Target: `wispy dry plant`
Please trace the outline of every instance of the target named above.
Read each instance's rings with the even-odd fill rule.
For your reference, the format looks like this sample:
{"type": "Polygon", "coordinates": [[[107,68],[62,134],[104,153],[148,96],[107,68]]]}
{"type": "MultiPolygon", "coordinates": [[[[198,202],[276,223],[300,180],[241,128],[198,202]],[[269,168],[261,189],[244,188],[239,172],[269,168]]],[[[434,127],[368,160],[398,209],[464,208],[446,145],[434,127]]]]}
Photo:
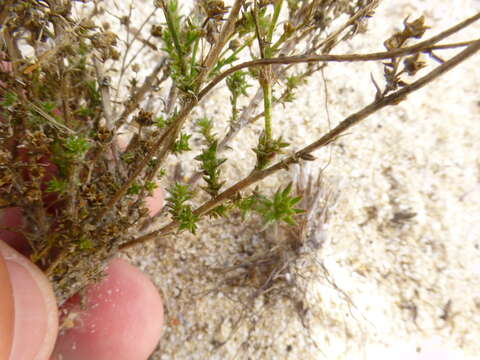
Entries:
{"type": "MultiPolygon", "coordinates": [[[[278,306],[281,306],[283,312],[291,312],[309,334],[313,316],[310,307],[315,306],[309,298],[309,289],[313,283],[324,280],[325,284],[340,292],[342,297],[346,297],[346,301],[351,301],[332,281],[321,259],[322,247],[327,237],[327,228],[331,210],[335,204],[338,193],[336,189],[325,180],[321,171],[312,170],[311,167],[299,167],[299,171],[288,188],[292,187],[293,195],[299,200],[298,206],[305,210],[291,218],[295,222],[276,224],[258,234],[258,227],[262,220],[256,216],[248,222],[242,221],[242,232],[252,234],[249,240],[243,238],[241,249],[237,255],[229,260],[230,264],[204,270],[216,273],[219,279],[215,287],[206,292],[209,297],[216,293],[223,293],[239,310],[227,318],[232,324],[229,335],[213,339],[214,351],[225,344],[242,328],[246,334],[244,339],[236,342],[242,343],[243,348],[249,347],[253,341],[252,337],[256,330],[277,317],[278,306]]],[[[279,335],[272,333],[270,337],[275,338],[279,335]]],[[[316,345],[312,336],[311,343],[316,345]]]]}
{"type": "MultiPolygon", "coordinates": [[[[374,13],[378,0],[319,1],[315,0],[235,0],[228,7],[223,1],[201,0],[190,14],[185,14],[177,0],[155,0],[154,10],[137,29],[132,26],[133,4],[126,14],[115,14],[123,33],[114,32],[110,23],[101,20],[105,13],[103,1],[85,1],[74,3],[88,14],[82,17],[73,2],[61,0],[5,1],[0,5],[0,120],[0,193],[2,209],[20,209],[26,226],[2,229],[15,232],[28,240],[32,260],[52,279],[59,304],[90,282],[100,278],[106,262],[120,251],[150,241],[161,241],[171,234],[185,230],[194,233],[202,217],[227,217],[230,212],[257,213],[266,227],[278,222],[300,227],[298,236],[287,236],[289,244],[275,244],[275,239],[266,239],[265,252],[256,253],[243,268],[243,276],[258,281],[258,291],[264,294],[280,290],[273,285],[280,279],[287,285],[289,270],[296,253],[306,246],[321,246],[313,214],[316,202],[305,204],[308,211],[296,226],[295,221],[303,209],[291,186],[283,186],[273,194],[251,189],[253,184],[293,165],[316,160],[312,153],[334,142],[340,135],[382,108],[404,101],[411,94],[462,62],[480,49],[479,38],[453,44],[438,44],[478,20],[477,14],[438,34],[420,42],[428,27],[423,17],[404,21],[403,29],[385,40],[386,51],[367,54],[331,54],[336,46],[365,30],[366,22],[374,13]],[[331,62],[360,62],[383,61],[385,84],[374,83],[371,103],[348,117],[311,144],[289,144],[280,134],[272,109],[279,104],[288,106],[298,88],[314,73],[331,62]],[[198,175],[193,174],[189,181],[168,183],[166,208],[151,227],[145,200],[153,194],[161,177],[173,178],[165,166],[166,158],[193,151],[202,183],[197,185],[198,175]],[[228,184],[221,171],[229,163],[223,153],[244,128],[258,120],[264,121],[254,151],[256,160],[247,176],[228,184]],[[229,119],[213,117],[195,118],[195,111],[212,91],[225,82],[230,95],[224,103],[232,108],[229,119]],[[135,62],[148,53],[156,59],[146,76],[140,76],[140,65],[135,62]],[[428,73],[411,80],[426,64],[422,54],[430,55],[439,65],[428,73]],[[128,126],[132,136],[124,151],[120,148],[118,139],[128,126]],[[458,54],[446,61],[436,54],[450,48],[460,48],[458,54]],[[203,139],[194,149],[190,129],[203,139]]],[[[311,183],[305,190],[310,199],[320,184],[311,183]]],[[[229,149],[237,153],[253,151],[248,148],[229,149]]]]}

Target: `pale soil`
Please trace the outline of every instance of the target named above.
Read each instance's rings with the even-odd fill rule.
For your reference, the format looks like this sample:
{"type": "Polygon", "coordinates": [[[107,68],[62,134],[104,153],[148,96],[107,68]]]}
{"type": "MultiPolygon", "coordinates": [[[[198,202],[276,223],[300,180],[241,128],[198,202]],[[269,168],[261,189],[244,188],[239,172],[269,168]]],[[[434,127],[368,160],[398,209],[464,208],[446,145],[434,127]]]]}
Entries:
{"type": "MultiPolygon", "coordinates": [[[[319,277],[309,283],[309,316],[313,327],[308,335],[290,307],[277,304],[267,319],[258,316],[259,321],[247,344],[241,345],[247,338],[246,328],[242,326],[226,345],[215,351],[213,344],[226,339],[242,306],[228,299],[237,295],[226,292],[206,292],[218,285],[221,276],[207,268],[228,265],[239,250],[239,244],[259,241],[258,230],[238,221],[234,224],[218,221],[203,224],[197,237],[184,234],[161,245],[150,244],[144,248],[131,251],[126,255],[152,276],[165,298],[167,325],[161,346],[151,359],[469,359],[480,358],[480,185],[480,55],[476,56],[395,107],[384,109],[348,133],[328,149],[317,153],[316,167],[324,168],[327,181],[338,190],[339,197],[328,225],[327,240],[315,257],[325,266],[335,283],[351,301],[332,287],[318,269],[304,270],[319,277]],[[411,219],[396,221],[404,213],[416,213],[411,219]],[[313,346],[309,336],[320,346],[313,346]]],[[[380,51],[383,42],[402,22],[408,14],[412,20],[423,13],[432,29],[427,36],[446,28],[480,10],[480,0],[447,1],[384,0],[371,22],[367,33],[336,49],[335,53],[380,51]]],[[[375,90],[370,80],[371,72],[379,82],[382,76],[382,66],[372,63],[332,64],[325,69],[331,126],[373,100],[375,90]]],[[[275,132],[284,134],[296,147],[317,138],[328,129],[323,78],[318,73],[299,94],[297,100],[286,108],[277,108],[275,132]]],[[[230,151],[227,156],[236,163],[225,170],[229,183],[247,173],[253,162],[253,153],[240,154],[230,151]]],[[[206,100],[202,111],[218,117],[228,117],[229,103],[225,91],[206,100]]],[[[231,146],[235,149],[254,146],[258,132],[257,128],[244,130],[231,146]]],[[[468,31],[472,38],[479,33],[480,23],[468,31]]],[[[267,187],[276,188],[279,180],[267,180],[267,187]]],[[[191,170],[190,162],[185,161],[185,171],[191,170]]]]}

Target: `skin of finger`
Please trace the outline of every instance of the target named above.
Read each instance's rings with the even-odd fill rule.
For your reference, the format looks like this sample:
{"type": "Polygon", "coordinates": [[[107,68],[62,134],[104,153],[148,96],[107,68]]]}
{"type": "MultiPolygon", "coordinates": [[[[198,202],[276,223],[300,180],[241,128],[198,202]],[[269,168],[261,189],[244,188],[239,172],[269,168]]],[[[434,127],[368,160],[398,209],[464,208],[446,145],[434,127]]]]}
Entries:
{"type": "MultiPolygon", "coordinates": [[[[146,204],[149,210],[149,216],[153,217],[162,209],[164,205],[165,193],[162,187],[158,186],[157,188],[153,190],[152,196],[145,198],[146,204]]],[[[128,146],[131,136],[127,134],[123,134],[118,137],[118,144],[121,152],[124,152],[128,146]]]]}
{"type": "Polygon", "coordinates": [[[0,256],[0,329],[3,329],[0,333],[0,359],[8,359],[9,357],[13,336],[14,316],[13,294],[7,267],[2,256],[0,256]]]}
{"type": "MultiPolygon", "coordinates": [[[[17,207],[13,208],[0,209],[0,226],[2,226],[21,229],[22,225],[22,218],[21,209],[17,207]]],[[[17,232],[6,230],[0,229],[0,239],[1,239],[21,253],[25,253],[27,251],[28,245],[25,240],[23,235],[17,232]]]]}
{"type": "Polygon", "coordinates": [[[85,296],[85,310],[81,310],[79,304],[69,303],[65,310],[69,315],[73,328],[61,330],[56,346],[52,360],[82,360],[86,359],[107,360],[113,359],[120,360],[146,360],[156,347],[161,335],[163,323],[163,305],[158,291],[145,274],[122,259],[114,259],[106,270],[107,276],[98,284],[90,285],[87,289],[85,296]]]}
{"type": "Polygon", "coordinates": [[[145,199],[146,205],[149,210],[149,216],[153,217],[154,216],[163,208],[164,204],[165,193],[162,187],[157,187],[157,188],[153,190],[152,196],[148,197],[145,199]]]}
{"type": "Polygon", "coordinates": [[[12,288],[14,308],[14,328],[10,359],[41,360],[48,359],[53,349],[58,330],[58,315],[55,297],[50,282],[38,268],[26,258],[0,240],[0,251],[8,270],[12,288]]]}

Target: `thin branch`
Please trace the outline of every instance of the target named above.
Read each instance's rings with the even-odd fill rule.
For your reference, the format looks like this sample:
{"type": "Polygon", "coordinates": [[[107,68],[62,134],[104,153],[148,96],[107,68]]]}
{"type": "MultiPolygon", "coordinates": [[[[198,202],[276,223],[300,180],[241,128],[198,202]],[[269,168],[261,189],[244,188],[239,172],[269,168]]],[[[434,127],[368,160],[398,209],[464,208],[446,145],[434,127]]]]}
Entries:
{"type": "Polygon", "coordinates": [[[3,5],[0,5],[0,26],[3,27],[4,25],[4,23],[7,18],[9,14],[10,8],[12,6],[13,2],[13,0],[6,0],[3,5]]]}
{"type": "MultiPolygon", "coordinates": [[[[260,118],[264,116],[264,111],[254,116],[252,114],[254,108],[258,107],[262,98],[262,90],[260,86],[258,90],[250,102],[248,106],[245,107],[235,126],[231,126],[224,138],[219,142],[218,151],[222,151],[227,145],[247,123],[251,124],[260,118]]],[[[435,45],[429,48],[429,51],[437,49],[452,49],[467,46],[478,40],[469,41],[440,45],[435,45]]],[[[198,171],[190,177],[190,179],[186,182],[191,185],[195,183],[202,176],[202,172],[198,171]]],[[[290,64],[290,66],[284,67],[281,72],[276,74],[276,78],[279,78],[288,68],[295,64],[290,64]]],[[[381,96],[381,92],[375,82],[374,83],[377,88],[377,93],[381,96]]],[[[328,90],[325,86],[326,96],[325,102],[327,101],[328,93],[327,95],[328,90]]],[[[310,75],[314,72],[313,71],[309,71],[305,74],[310,75]]],[[[327,119],[329,119],[328,112],[328,105],[327,108],[327,119]]],[[[434,57],[433,53],[429,53],[430,56],[434,57]]],[[[322,70],[322,78],[324,76],[322,70]]],[[[282,95],[280,99],[284,96],[282,95]]],[[[443,63],[444,61],[439,62],[443,63]]]]}
{"type": "Polygon", "coordinates": [[[160,3],[166,20],[167,26],[171,35],[175,48],[178,57],[180,61],[181,71],[182,74],[185,74],[187,69],[186,65],[185,58],[180,41],[178,37],[177,30],[174,25],[172,17],[167,5],[165,4],[164,0],[161,0],[160,3]]]}
{"type": "MultiPolygon", "coordinates": [[[[243,68],[263,65],[284,63],[288,64],[295,63],[337,61],[347,62],[352,61],[367,61],[389,59],[414,52],[421,51],[433,45],[437,42],[466,27],[480,18],[480,13],[477,14],[433,37],[427,40],[412,46],[398,49],[387,52],[382,52],[370,54],[328,55],[302,56],[284,57],[268,59],[261,59],[246,62],[233,67],[218,76],[213,80],[195,97],[189,97],[179,114],[176,115],[172,125],[159,139],[152,147],[131,176],[110,200],[104,208],[100,211],[100,215],[96,217],[95,222],[99,222],[112,206],[125,194],[127,190],[146,166],[152,157],[156,155],[161,164],[170,149],[186,119],[192,110],[205,95],[216,85],[227,76],[243,68]]],[[[269,170],[267,169],[260,172],[256,171],[253,175],[261,173],[269,170]]],[[[237,0],[235,4],[240,6],[241,0],[237,0]]],[[[385,97],[379,100],[379,102],[390,97],[385,97]]],[[[211,200],[212,202],[223,195],[219,195],[219,197],[211,200]]],[[[220,54],[221,48],[217,50],[220,54]]]]}
{"type": "Polygon", "coordinates": [[[147,92],[152,89],[155,80],[160,72],[166,64],[166,58],[164,58],[158,62],[154,69],[152,71],[146,78],[143,84],[132,96],[127,102],[124,110],[116,122],[116,130],[118,130],[126,121],[128,117],[137,107],[144,97],[147,92]]]}
{"type": "Polygon", "coordinates": [[[456,25],[429,39],[414,45],[397,49],[391,51],[366,54],[330,55],[306,55],[261,59],[249,61],[236,65],[220,74],[216,77],[205,87],[199,92],[198,97],[201,98],[220,82],[233,73],[242,69],[272,64],[288,64],[301,63],[326,62],[342,62],[365,61],[372,61],[388,59],[422,51],[429,50],[436,43],[468,26],[480,18],[480,13],[477,14],[456,25]]]}
{"type": "MultiPolygon", "coordinates": [[[[150,149],[145,157],[137,167],[131,176],[110,200],[107,204],[101,211],[99,215],[95,221],[99,221],[116,202],[122,197],[147,165],[153,156],[157,156],[157,160],[155,165],[155,169],[159,168],[163,162],[189,114],[199,102],[200,98],[193,96],[189,96],[186,100],[184,105],[179,113],[175,115],[171,125],[154,144],[150,149]]],[[[234,4],[227,20],[223,27],[218,41],[210,50],[202,66],[202,70],[195,81],[200,86],[221,52],[227,41],[234,29],[235,23],[241,7],[245,0],[236,0],[234,4]]],[[[167,10],[164,1],[160,1],[165,13],[167,10]]]]}
{"type": "Polygon", "coordinates": [[[477,41],[480,40],[480,39],[473,39],[475,40],[461,42],[455,43],[446,44],[440,45],[436,45],[429,48],[427,49],[430,51],[444,49],[454,49],[456,48],[468,46],[477,41]]]}
{"type": "Polygon", "coordinates": [[[119,87],[121,83],[121,80],[126,69],[125,68],[126,57],[127,57],[129,49],[131,45],[130,38],[130,31],[129,31],[131,15],[132,15],[133,7],[134,2],[132,1],[129,6],[129,11],[127,17],[127,21],[125,24],[127,30],[126,39],[126,49],[123,55],[122,59],[121,70],[120,74],[119,79],[117,82],[115,97],[115,101],[119,100],[118,99],[119,93],[119,87]]]}
{"type": "MultiPolygon", "coordinates": [[[[420,89],[444,73],[450,70],[480,50],[480,39],[469,46],[461,52],[420,79],[396,92],[374,101],[359,111],[349,116],[332,130],[316,141],[310,144],[298,151],[293,155],[264,170],[256,171],[252,173],[244,179],[236,183],[216,197],[206,202],[194,211],[195,216],[200,216],[205,214],[215,207],[223,202],[232,198],[240,191],[253,184],[282,169],[288,169],[288,166],[297,162],[299,158],[329,144],[334,141],[343,133],[365,119],[372,114],[387,106],[397,104],[405,99],[411,93],[420,89]]],[[[132,240],[124,244],[119,248],[123,249],[128,248],[140,243],[155,239],[156,237],[168,234],[174,231],[178,224],[173,221],[160,229],[149,233],[132,240]]]]}
{"type": "MultiPolygon", "coordinates": [[[[313,51],[319,50],[323,46],[329,44],[333,44],[328,46],[330,50],[334,45],[334,41],[341,33],[354,24],[361,18],[372,12],[378,5],[379,1],[372,1],[371,3],[361,9],[351,17],[338,29],[331,34],[325,39],[315,46],[312,50],[313,51]]],[[[309,32],[310,31],[306,31],[300,36],[294,41],[298,42],[302,41],[309,32]]]]}
{"type": "Polygon", "coordinates": [[[205,60],[202,65],[202,69],[195,81],[198,86],[201,86],[205,78],[218,58],[223,48],[234,30],[235,24],[242,5],[244,4],[245,0],[235,0],[234,4],[228,18],[221,31],[218,37],[218,40],[210,50],[205,60]]]}
{"type": "Polygon", "coordinates": [[[108,130],[112,130],[114,126],[112,115],[111,102],[109,87],[108,83],[104,83],[108,78],[105,77],[104,70],[102,66],[97,59],[96,56],[93,56],[93,61],[96,72],[98,84],[101,94],[102,108],[105,120],[106,120],[106,126],[108,130]]]}

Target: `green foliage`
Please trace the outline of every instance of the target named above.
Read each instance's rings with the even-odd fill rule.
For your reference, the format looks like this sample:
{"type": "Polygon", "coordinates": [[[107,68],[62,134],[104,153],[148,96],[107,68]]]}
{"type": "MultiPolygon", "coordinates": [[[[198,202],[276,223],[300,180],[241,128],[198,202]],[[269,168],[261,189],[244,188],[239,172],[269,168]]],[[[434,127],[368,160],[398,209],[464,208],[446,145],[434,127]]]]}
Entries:
{"type": "Polygon", "coordinates": [[[232,97],[238,98],[240,95],[248,96],[247,89],[247,88],[251,87],[246,80],[247,72],[243,71],[237,71],[226,79],[226,83],[228,88],[232,94],[232,97]]]}
{"type": "Polygon", "coordinates": [[[140,194],[141,190],[141,186],[139,184],[135,183],[134,183],[128,188],[127,193],[127,195],[136,195],[140,194]]]}
{"type": "Polygon", "coordinates": [[[199,155],[194,159],[201,162],[201,169],[204,175],[203,178],[208,186],[201,189],[203,189],[212,196],[216,196],[221,188],[225,182],[223,181],[219,181],[220,173],[219,166],[227,160],[224,158],[217,158],[217,141],[215,140],[199,155]]]}
{"type": "Polygon", "coordinates": [[[254,209],[254,207],[257,202],[257,196],[254,195],[250,195],[250,196],[238,199],[235,204],[237,207],[241,212],[242,218],[245,219],[248,212],[249,212],[254,209]]]}
{"type": "Polygon", "coordinates": [[[83,136],[71,135],[65,139],[58,141],[53,142],[50,146],[50,150],[52,154],[52,162],[58,167],[59,171],[60,177],[66,177],[68,174],[68,170],[72,163],[81,159],[82,159],[90,147],[89,143],[83,136]]]}
{"type": "Polygon", "coordinates": [[[231,94],[230,100],[232,107],[232,114],[231,119],[232,123],[236,122],[238,114],[237,103],[240,96],[248,96],[247,90],[250,86],[247,81],[248,72],[238,71],[226,79],[226,83],[229,90],[231,94]]]}
{"type": "Polygon", "coordinates": [[[162,116],[158,116],[154,121],[154,125],[160,129],[161,129],[167,126],[168,124],[164,117],[162,116]]]}
{"type": "Polygon", "coordinates": [[[86,117],[91,116],[95,113],[94,112],[91,108],[87,107],[80,107],[76,112],[79,116],[86,117]]]}
{"type": "Polygon", "coordinates": [[[212,121],[207,118],[202,118],[197,121],[197,125],[200,129],[200,132],[203,136],[207,145],[207,147],[203,149],[202,153],[195,158],[195,160],[200,161],[202,173],[204,174],[203,179],[207,183],[207,187],[201,187],[213,197],[217,195],[220,189],[225,182],[223,181],[219,181],[220,175],[220,166],[227,160],[224,158],[217,158],[217,148],[218,144],[214,134],[212,133],[213,125],[212,121]]]}
{"type": "Polygon", "coordinates": [[[157,179],[160,179],[165,176],[166,172],[167,171],[163,168],[159,170],[157,174],[157,179]]]}
{"type": "Polygon", "coordinates": [[[304,210],[298,208],[294,208],[294,205],[298,203],[301,199],[301,197],[292,197],[290,194],[292,187],[292,183],[290,183],[282,190],[278,190],[274,195],[272,201],[264,197],[260,197],[259,201],[255,209],[258,213],[262,215],[265,224],[282,221],[288,224],[292,225],[296,224],[293,218],[294,215],[304,212],[304,210]]]}
{"type": "Polygon", "coordinates": [[[193,194],[190,190],[188,185],[184,185],[177,183],[166,190],[171,195],[167,198],[167,202],[166,206],[175,221],[179,222],[179,230],[185,229],[190,231],[191,233],[195,234],[196,228],[196,223],[198,218],[193,212],[191,206],[187,202],[192,199],[193,194]]]}
{"type": "Polygon", "coordinates": [[[202,30],[198,24],[195,24],[193,20],[189,18],[184,19],[180,14],[177,0],[171,0],[166,3],[164,10],[167,28],[162,31],[162,38],[165,47],[164,49],[167,53],[171,61],[170,68],[171,76],[177,83],[180,89],[189,94],[194,93],[193,81],[198,73],[197,64],[195,59],[199,41],[202,35],[202,30]]]}
{"type": "Polygon", "coordinates": [[[256,191],[250,196],[238,199],[235,203],[235,205],[241,212],[242,218],[245,218],[248,213],[253,211],[262,216],[265,226],[273,222],[284,222],[291,225],[295,225],[294,216],[297,214],[304,212],[304,210],[294,207],[301,199],[301,197],[294,197],[290,195],[292,188],[292,183],[289,183],[283,190],[281,189],[277,190],[272,199],[270,199],[256,191]]]}
{"type": "Polygon", "coordinates": [[[166,207],[170,208],[172,215],[179,212],[185,203],[193,197],[193,192],[190,190],[188,185],[183,185],[179,183],[176,183],[167,189],[170,196],[167,200],[168,203],[166,207]]]}
{"type": "Polygon", "coordinates": [[[99,90],[98,92],[97,82],[93,80],[88,80],[90,81],[85,81],[85,84],[87,89],[91,107],[96,107],[100,106],[101,102],[101,96],[99,90]]]}
{"type": "Polygon", "coordinates": [[[212,209],[208,214],[211,218],[219,218],[226,217],[228,213],[228,212],[231,208],[232,207],[227,204],[222,204],[212,209]]]}
{"type": "Polygon", "coordinates": [[[63,195],[65,192],[67,188],[67,183],[65,180],[58,178],[52,178],[47,184],[47,186],[46,191],[52,193],[57,193],[61,195],[63,195]]]}
{"type": "Polygon", "coordinates": [[[283,99],[277,99],[284,102],[293,102],[294,99],[295,101],[295,90],[301,85],[305,82],[304,76],[300,75],[291,75],[286,77],[286,90],[283,96],[283,99]]]}
{"type": "Polygon", "coordinates": [[[212,120],[206,117],[199,119],[196,124],[200,129],[200,133],[202,134],[205,139],[207,144],[212,144],[215,140],[215,134],[212,133],[213,125],[213,124],[212,120]]]}
{"type": "Polygon", "coordinates": [[[269,140],[263,131],[259,138],[259,143],[256,148],[253,149],[257,156],[256,170],[261,170],[265,168],[277,154],[283,153],[283,149],[289,146],[289,143],[283,141],[282,136],[274,140],[269,140]]]}
{"type": "MultiPolygon", "coordinates": [[[[249,34],[254,34],[256,25],[255,24],[255,19],[251,11],[246,11],[242,13],[242,18],[238,21],[236,30],[240,37],[249,34]]],[[[267,7],[264,7],[260,9],[259,8],[256,14],[258,26],[261,34],[265,34],[268,30],[270,22],[270,18],[267,14],[267,7]]]]}
{"type": "MultiPolygon", "coordinates": [[[[239,194],[255,183],[294,162],[314,159],[311,150],[324,146],[323,140],[299,149],[279,162],[272,171],[260,172],[290,145],[277,135],[281,131],[273,113],[273,105],[294,100],[294,92],[303,81],[323,66],[314,63],[311,54],[329,54],[335,45],[361,32],[364,20],[372,15],[377,1],[255,0],[242,1],[199,0],[188,16],[182,15],[181,0],[153,0],[158,10],[133,27],[134,7],[130,13],[110,13],[120,20],[124,34],[115,34],[107,21],[94,12],[91,17],[77,22],[69,6],[58,8],[55,1],[18,1],[1,13],[8,28],[4,33],[6,47],[1,53],[0,86],[1,137],[7,139],[0,152],[0,156],[17,159],[19,146],[28,151],[30,161],[8,164],[21,181],[26,170],[41,186],[44,173],[33,163],[45,160],[58,166],[59,175],[46,183],[46,191],[60,198],[54,213],[25,205],[41,196],[40,187],[33,188],[31,182],[13,181],[8,177],[1,182],[8,182],[6,203],[21,207],[38,234],[30,238],[34,257],[54,283],[63,301],[98,275],[104,262],[118,250],[152,238],[170,233],[175,227],[195,233],[199,216],[224,217],[235,205],[244,217],[251,212],[259,214],[266,225],[278,221],[294,224],[299,198],[292,195],[292,185],[282,187],[271,196],[265,196],[258,190],[243,198],[239,194]],[[136,237],[137,230],[146,230],[144,199],[157,188],[156,180],[165,175],[168,155],[190,151],[193,146],[203,180],[199,185],[210,197],[194,211],[192,190],[187,185],[175,184],[169,187],[166,208],[174,221],[150,233],[136,237]],[[254,169],[244,179],[231,179],[232,186],[219,196],[225,185],[221,171],[226,159],[219,154],[242,129],[263,116],[265,121],[254,152],[257,158],[254,169]],[[202,118],[196,123],[202,138],[201,146],[189,139],[190,120],[199,114],[222,114],[204,100],[209,93],[225,83],[230,94],[231,118],[202,118]],[[111,144],[127,125],[134,137],[126,152],[121,153],[111,144]],[[165,23],[154,25],[149,37],[144,32],[155,16],[165,23]],[[140,57],[159,59],[155,66],[146,68],[140,57]],[[343,27],[340,16],[349,17],[343,28],[326,28],[331,21],[343,27]],[[148,110],[163,104],[162,116],[155,117],[148,110]],[[223,139],[218,138],[214,131],[231,125],[223,139]],[[255,60],[282,56],[269,65],[255,60]],[[118,82],[110,85],[108,78],[113,72],[118,74],[118,82]],[[23,62],[32,50],[41,57],[23,62]],[[258,108],[260,99],[255,94],[263,95],[263,115],[258,108]],[[245,122],[238,122],[240,111],[245,111],[245,122]],[[114,48],[121,40],[123,55],[114,48]],[[295,70],[293,65],[308,62],[295,70]],[[246,99],[243,109],[238,103],[246,99]],[[89,253],[83,258],[81,249],[89,253]],[[137,73],[132,79],[130,69],[137,73]],[[339,34],[330,39],[329,34],[339,34]]],[[[384,70],[389,87],[382,93],[378,89],[377,98],[407,83],[400,82],[400,75],[413,75],[424,66],[419,56],[422,51],[391,58],[384,70]]],[[[412,22],[405,21],[403,29],[385,42],[387,49],[393,50],[422,35],[426,28],[421,18],[412,22]]],[[[242,153],[249,150],[241,141],[235,151],[242,153]]],[[[327,133],[325,139],[338,138],[338,132],[327,133]]],[[[164,181],[184,176],[176,171],[164,181]]],[[[195,173],[188,182],[194,184],[198,177],[195,173]]],[[[350,121],[343,130],[354,125],[350,121]]]]}
{"type": "Polygon", "coordinates": [[[292,14],[299,9],[300,5],[298,1],[299,0],[287,0],[288,9],[292,14]]]}
{"type": "Polygon", "coordinates": [[[52,114],[53,110],[58,106],[55,103],[47,101],[43,102],[42,101],[41,106],[42,110],[49,114],[52,114]]]}
{"type": "Polygon", "coordinates": [[[132,164],[135,159],[135,155],[133,151],[127,151],[121,155],[123,161],[124,161],[128,164],[132,164]]]}
{"type": "Polygon", "coordinates": [[[50,148],[52,155],[52,161],[57,167],[59,171],[59,173],[61,177],[65,177],[67,176],[67,172],[69,161],[70,156],[66,156],[64,148],[60,143],[61,142],[57,141],[53,143],[52,143],[50,147],[50,148]]]}
{"type": "MultiPolygon", "coordinates": [[[[133,183],[128,189],[127,191],[127,195],[137,195],[141,193],[142,187],[141,185],[137,183],[133,183]]],[[[143,187],[149,194],[159,186],[156,183],[147,181],[143,187]]]]}
{"type": "Polygon", "coordinates": [[[88,150],[90,146],[85,138],[81,136],[80,136],[73,135],[68,137],[65,141],[64,146],[65,149],[67,154],[76,157],[81,157],[88,150]]]}
{"type": "Polygon", "coordinates": [[[191,135],[181,133],[180,136],[179,140],[178,140],[174,143],[172,147],[172,151],[174,154],[178,154],[182,152],[192,150],[190,149],[188,140],[191,138],[191,135]]]}
{"type": "Polygon", "coordinates": [[[222,58],[219,59],[212,70],[209,74],[210,77],[213,77],[219,74],[221,69],[226,66],[232,64],[236,61],[238,60],[238,58],[237,53],[241,50],[239,49],[232,54],[226,57],[222,58]]]}
{"type": "Polygon", "coordinates": [[[12,106],[16,104],[18,102],[18,98],[16,93],[12,91],[7,91],[4,95],[4,96],[1,102],[0,101],[0,106],[3,107],[7,108],[12,106]]]}
{"type": "Polygon", "coordinates": [[[145,185],[145,190],[149,192],[149,193],[153,192],[157,187],[158,189],[158,185],[154,182],[146,182],[145,185]]]}
{"type": "Polygon", "coordinates": [[[84,236],[81,236],[79,240],[79,245],[78,245],[81,250],[89,250],[93,248],[94,246],[92,239],[88,237],[84,236]]]}
{"type": "Polygon", "coordinates": [[[177,220],[178,222],[179,220],[179,230],[187,230],[194,234],[196,233],[196,229],[197,227],[196,223],[198,220],[198,218],[193,212],[190,206],[184,207],[177,220]]]}

